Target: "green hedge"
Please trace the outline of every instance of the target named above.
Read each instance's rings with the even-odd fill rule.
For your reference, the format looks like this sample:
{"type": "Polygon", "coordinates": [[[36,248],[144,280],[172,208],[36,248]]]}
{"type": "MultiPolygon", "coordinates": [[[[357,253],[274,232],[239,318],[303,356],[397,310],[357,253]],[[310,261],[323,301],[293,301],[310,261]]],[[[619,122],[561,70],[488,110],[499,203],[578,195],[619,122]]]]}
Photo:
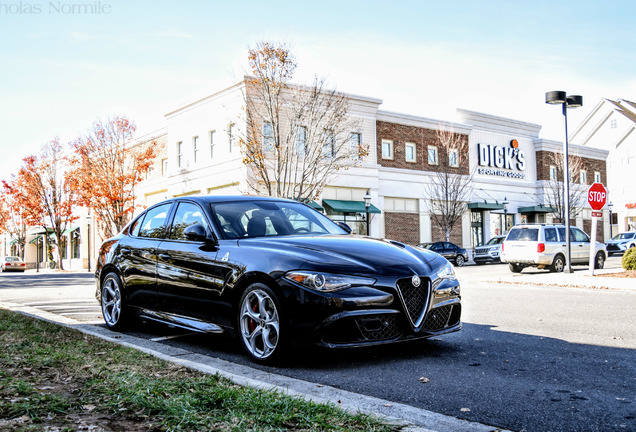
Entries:
{"type": "Polygon", "coordinates": [[[629,248],[624,254],[622,258],[622,263],[621,261],[622,267],[626,270],[636,270],[636,248],[629,248]]]}

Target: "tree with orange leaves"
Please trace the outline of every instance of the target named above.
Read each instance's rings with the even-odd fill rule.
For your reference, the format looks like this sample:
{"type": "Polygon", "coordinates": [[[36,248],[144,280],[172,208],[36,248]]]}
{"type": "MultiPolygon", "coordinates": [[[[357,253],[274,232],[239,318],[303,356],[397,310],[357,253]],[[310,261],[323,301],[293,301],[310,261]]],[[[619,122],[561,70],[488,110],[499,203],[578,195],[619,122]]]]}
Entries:
{"type": "Polygon", "coordinates": [[[18,251],[17,255],[24,258],[24,248],[26,241],[26,236],[28,228],[25,221],[25,209],[18,205],[14,197],[10,192],[11,191],[13,182],[8,182],[4,180],[2,182],[3,188],[2,195],[0,195],[0,232],[5,232],[9,234],[12,240],[17,246],[18,251]]]}
{"type": "Polygon", "coordinates": [[[144,177],[151,167],[156,154],[156,142],[142,145],[133,143],[133,137],[136,130],[135,124],[127,118],[117,116],[105,122],[99,121],[95,122],[87,135],[76,140],[73,144],[75,152],[71,159],[72,184],[79,197],[79,202],[93,211],[105,238],[114,236],[130,221],[135,209],[135,187],[144,177]]]}
{"type": "MultiPolygon", "coordinates": [[[[40,156],[29,156],[23,159],[23,164],[14,180],[10,183],[3,181],[4,188],[11,195],[14,209],[20,213],[26,226],[41,226],[47,233],[49,226],[55,235],[55,241],[57,245],[62,244],[62,237],[69,224],[78,217],[72,213],[76,202],[76,196],[67,178],[65,150],[57,137],[56,138],[43,146],[40,156]]],[[[58,252],[57,257],[58,268],[63,269],[62,254],[58,252]]]]}
{"type": "Polygon", "coordinates": [[[246,123],[246,133],[240,139],[243,162],[249,169],[248,185],[255,193],[304,201],[317,198],[326,184],[337,172],[359,164],[369,152],[369,143],[363,143],[359,120],[350,115],[351,108],[347,95],[327,87],[324,79],[316,78],[312,86],[294,85],[290,83],[297,65],[290,48],[283,43],[258,42],[255,47],[249,50],[248,59],[253,77],[246,77],[244,94],[246,123]]]}

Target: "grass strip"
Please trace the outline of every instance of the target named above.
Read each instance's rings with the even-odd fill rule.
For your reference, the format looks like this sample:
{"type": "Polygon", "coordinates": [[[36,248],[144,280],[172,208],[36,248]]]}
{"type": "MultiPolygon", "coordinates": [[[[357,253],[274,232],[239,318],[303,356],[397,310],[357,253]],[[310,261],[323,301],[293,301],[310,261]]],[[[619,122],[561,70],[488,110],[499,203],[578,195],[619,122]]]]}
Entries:
{"type": "Polygon", "coordinates": [[[97,431],[361,431],[386,432],[400,429],[364,415],[351,415],[331,405],[318,404],[271,391],[257,390],[239,386],[222,377],[190,370],[127,347],[120,346],[80,332],[21,314],[0,309],[0,366],[0,430],[13,432],[90,430],[97,431]]]}

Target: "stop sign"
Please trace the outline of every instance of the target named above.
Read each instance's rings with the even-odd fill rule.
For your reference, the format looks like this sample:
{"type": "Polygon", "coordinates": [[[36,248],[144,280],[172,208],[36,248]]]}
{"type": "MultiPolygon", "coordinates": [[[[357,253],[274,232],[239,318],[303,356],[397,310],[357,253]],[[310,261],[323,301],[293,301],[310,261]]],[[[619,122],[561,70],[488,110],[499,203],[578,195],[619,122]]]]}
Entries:
{"type": "Polygon", "coordinates": [[[588,190],[588,202],[592,210],[601,210],[605,206],[607,199],[607,192],[603,184],[599,183],[592,184],[588,190]]]}

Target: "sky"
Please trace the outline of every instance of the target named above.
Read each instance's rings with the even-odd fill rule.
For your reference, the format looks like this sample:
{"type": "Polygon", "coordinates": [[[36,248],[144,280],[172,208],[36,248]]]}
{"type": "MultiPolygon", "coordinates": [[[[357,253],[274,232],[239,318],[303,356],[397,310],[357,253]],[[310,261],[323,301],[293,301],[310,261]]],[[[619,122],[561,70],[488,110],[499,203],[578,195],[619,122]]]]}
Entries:
{"type": "Polygon", "coordinates": [[[380,109],[454,122],[457,107],[541,125],[543,138],[562,141],[565,135],[560,107],[545,104],[545,92],[554,90],[583,95],[584,107],[568,111],[568,124],[571,132],[603,98],[636,100],[636,34],[633,30],[636,2],[629,0],[535,0],[435,0],[324,0],[317,2],[244,0],[164,1],[0,0],[0,180],[7,180],[20,169],[23,157],[39,153],[42,145],[58,136],[66,143],[86,134],[94,121],[124,114],[137,123],[139,136],[163,127],[165,113],[237,83],[247,71],[247,50],[258,41],[285,41],[291,45],[299,66],[292,81],[303,84],[311,83],[315,75],[326,78],[331,86],[348,93],[383,99],[380,109]]]}

